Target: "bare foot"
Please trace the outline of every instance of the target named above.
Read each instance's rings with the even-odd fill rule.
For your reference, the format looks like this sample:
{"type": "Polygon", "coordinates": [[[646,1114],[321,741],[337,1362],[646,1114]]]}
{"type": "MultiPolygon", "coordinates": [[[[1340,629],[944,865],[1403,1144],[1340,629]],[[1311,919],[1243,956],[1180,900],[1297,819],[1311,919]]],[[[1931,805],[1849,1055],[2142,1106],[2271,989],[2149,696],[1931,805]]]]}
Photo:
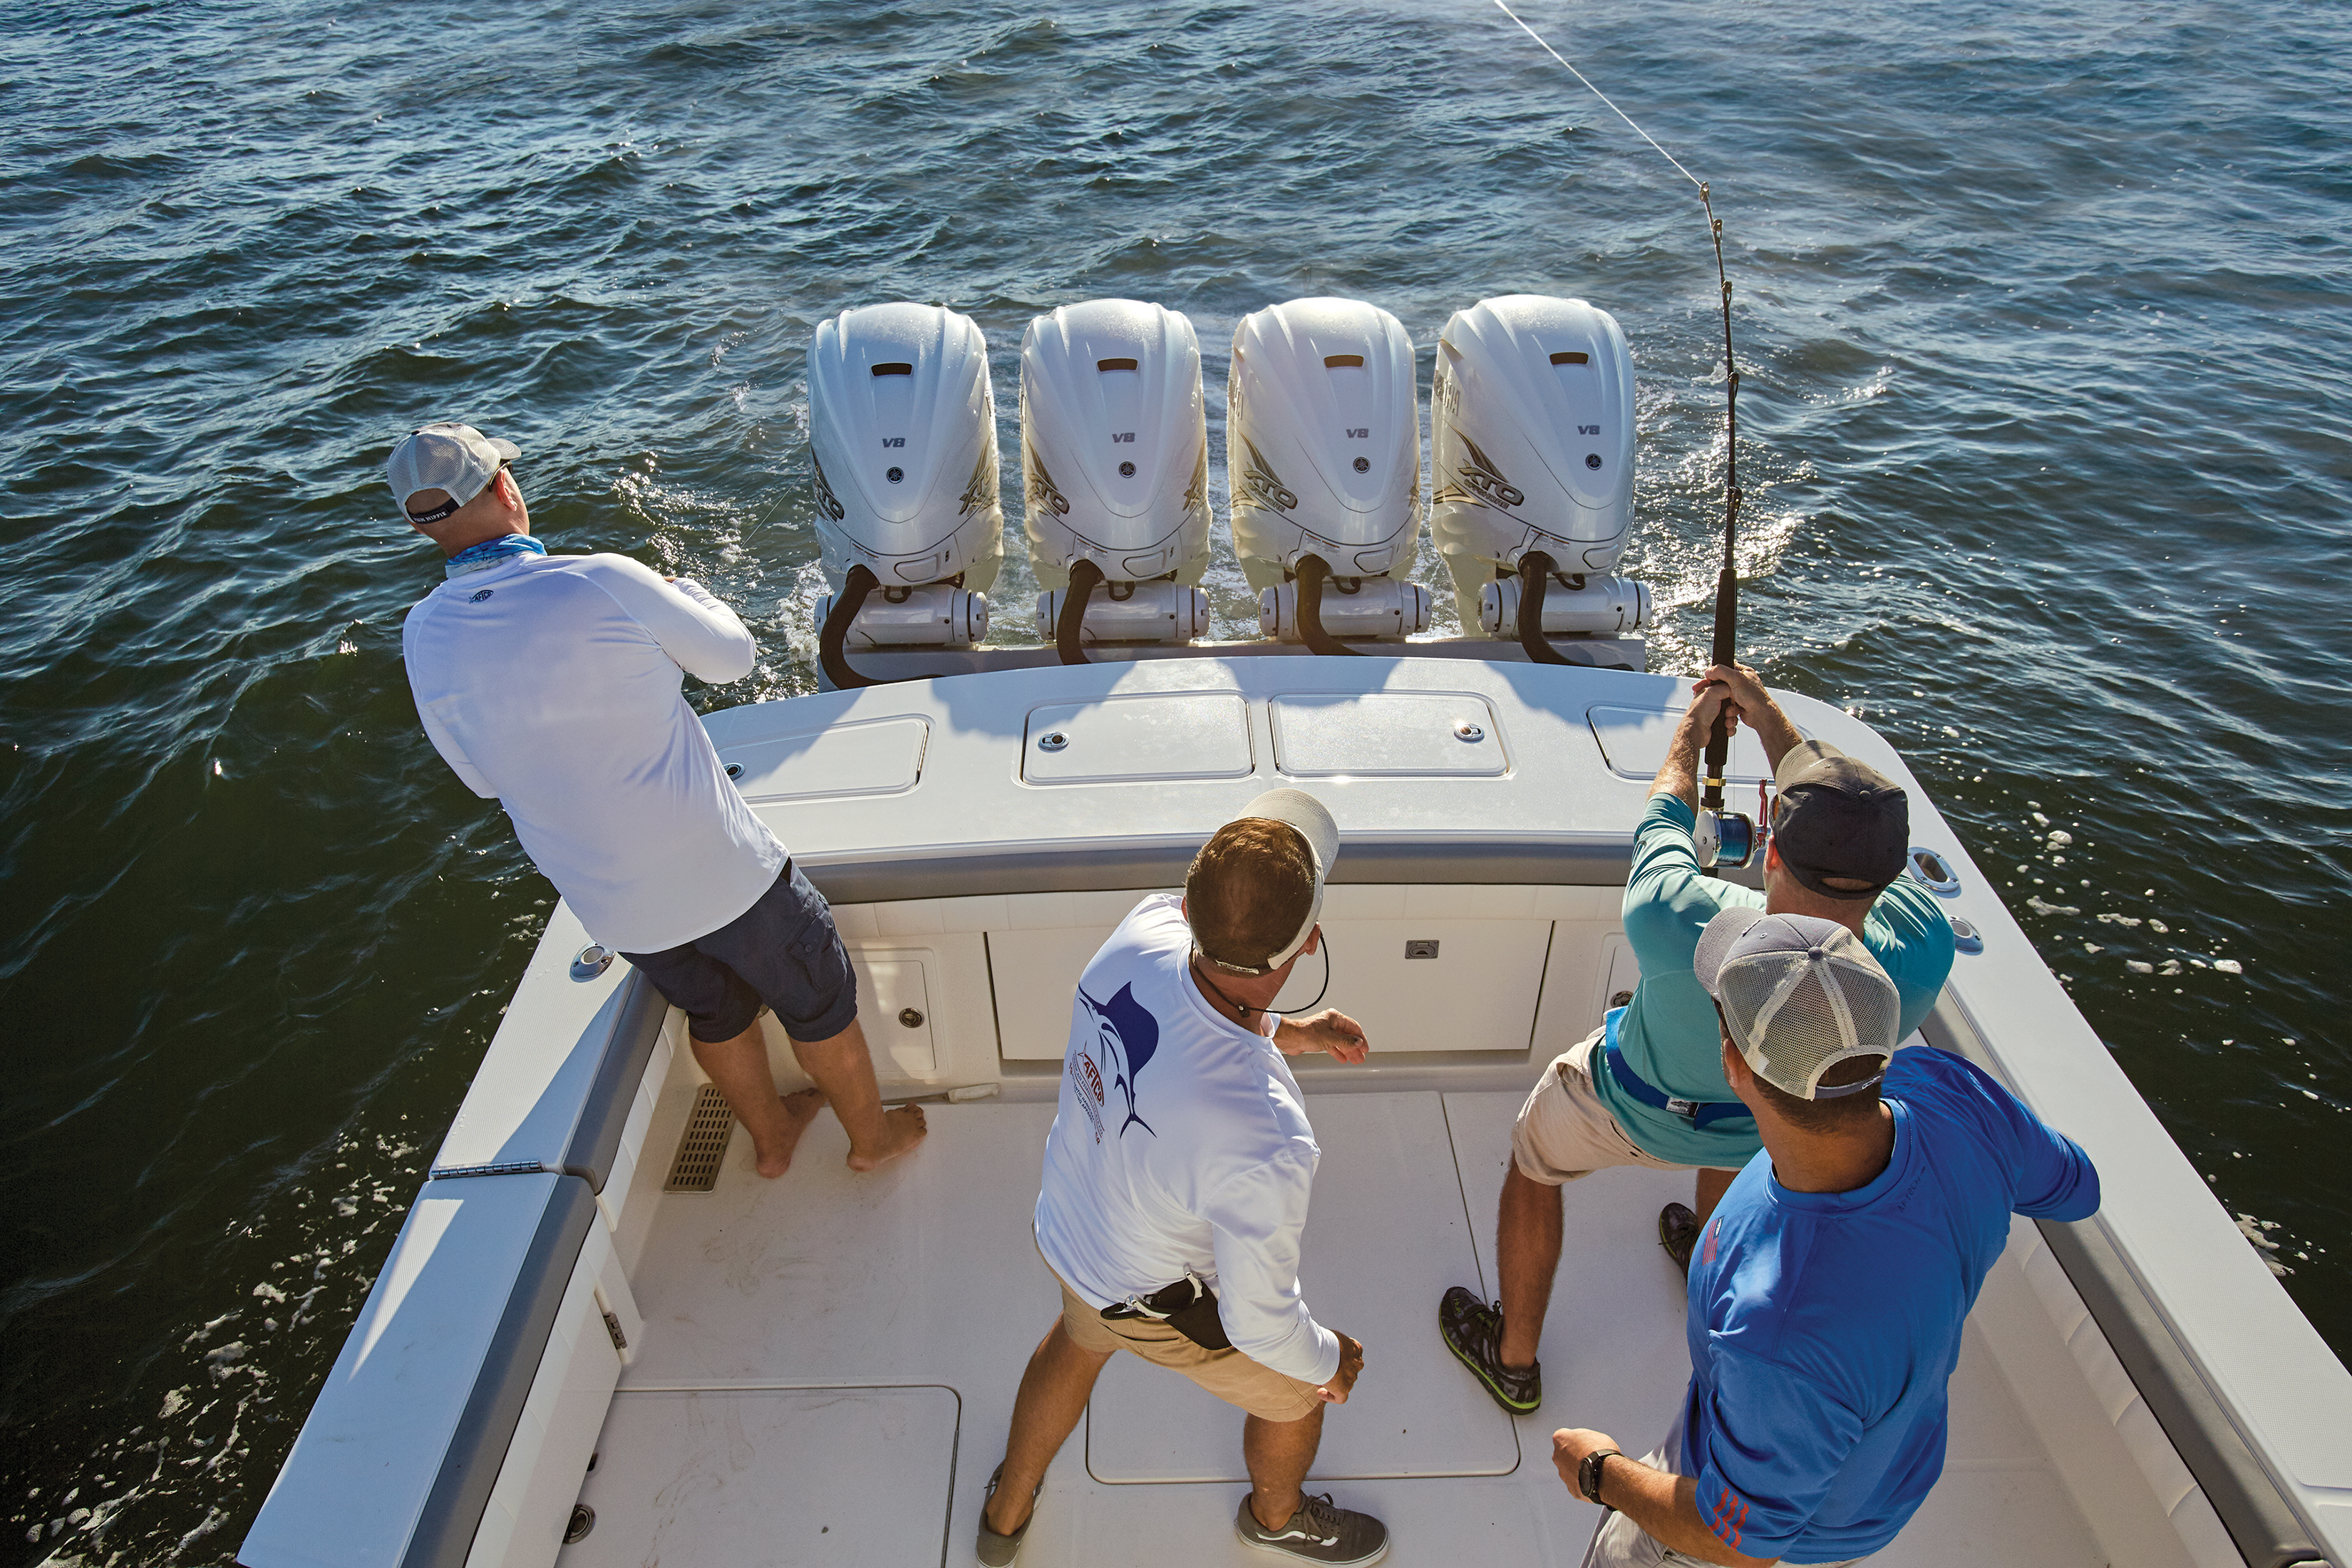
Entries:
{"type": "Polygon", "coordinates": [[[880,1152],[871,1154],[862,1154],[853,1150],[846,1162],[852,1170],[863,1173],[872,1171],[912,1149],[928,1132],[922,1107],[909,1104],[886,1113],[883,1119],[885,1136],[880,1152]]]}
{"type": "Polygon", "coordinates": [[[756,1170],[761,1176],[772,1179],[781,1176],[789,1169],[794,1150],[803,1133],[826,1103],[826,1095],[813,1087],[780,1098],[785,1121],[782,1133],[772,1147],[759,1147],[755,1139],[756,1170]]]}

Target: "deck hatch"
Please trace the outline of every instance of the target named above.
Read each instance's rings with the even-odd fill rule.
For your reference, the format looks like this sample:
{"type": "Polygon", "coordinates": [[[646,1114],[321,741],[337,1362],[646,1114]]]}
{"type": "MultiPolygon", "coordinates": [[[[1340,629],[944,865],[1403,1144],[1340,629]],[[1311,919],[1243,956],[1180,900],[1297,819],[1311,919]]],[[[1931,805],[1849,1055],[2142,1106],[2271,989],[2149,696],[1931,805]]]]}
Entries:
{"type": "Polygon", "coordinates": [[[1279,695],[1269,701],[1276,768],[1286,775],[1302,778],[1501,777],[1510,764],[1498,718],[1484,698],[1473,693],[1429,692],[1330,693],[1302,692],[1279,695]]]}
{"type": "MultiPolygon", "coordinates": [[[[1322,1152],[1299,1278],[1318,1317],[1362,1339],[1379,1358],[1377,1379],[1368,1370],[1341,1418],[1328,1423],[1314,1473],[1318,1481],[1412,1477],[1502,1477],[1524,1462],[1515,1424],[1461,1368],[1424,1320],[1447,1286],[1483,1280],[1443,1103],[1435,1093],[1310,1094],[1314,1128],[1322,1152]]],[[[1231,1408],[1166,1372],[1123,1354],[1106,1366],[1093,1394],[1084,1434],[1087,1476],[1108,1485],[1246,1481],[1231,1408]]],[[[1508,1142],[1505,1136],[1469,1152],[1481,1165],[1508,1142]]],[[[1678,1324],[1667,1323],[1652,1336],[1668,1346],[1678,1324]]],[[[1445,1562],[1494,1561],[1475,1550],[1445,1562]]],[[[1479,1226],[1495,1212],[1490,1199],[1479,1226]]]]}
{"type": "Polygon", "coordinates": [[[724,1093],[714,1084],[701,1085],[683,1131],[663,1190],[667,1193],[710,1193],[714,1188],[732,1131],[733,1115],[724,1093]]]}
{"type": "MultiPolygon", "coordinates": [[[[1594,706],[1587,710],[1588,723],[1608,765],[1618,777],[1648,781],[1656,776],[1684,709],[1643,709],[1612,706],[1594,706]]],[[[1749,728],[1743,726],[1733,737],[1726,783],[1747,786],[1748,794],[1730,809],[1753,810],[1755,787],[1769,773],[1760,743],[1749,728]]]]}
{"type": "Polygon", "coordinates": [[[598,1466],[586,1476],[578,1501],[597,1518],[594,1531],[537,1559],[562,1568],[642,1568],[642,1564],[910,1564],[940,1563],[946,1543],[961,1406],[955,1390],[938,1386],[623,1391],[614,1397],[600,1436],[598,1466]]]}
{"type": "Polygon", "coordinates": [[[1245,704],[1238,691],[1110,696],[1092,701],[1041,707],[1030,711],[1025,731],[1021,777],[1031,784],[1097,784],[1246,777],[1255,766],[1245,704]]]}
{"type": "Polygon", "coordinates": [[[914,787],[919,782],[930,726],[923,718],[908,716],[833,725],[824,730],[770,738],[726,749],[722,756],[745,801],[756,803],[894,794],[914,787]]]}

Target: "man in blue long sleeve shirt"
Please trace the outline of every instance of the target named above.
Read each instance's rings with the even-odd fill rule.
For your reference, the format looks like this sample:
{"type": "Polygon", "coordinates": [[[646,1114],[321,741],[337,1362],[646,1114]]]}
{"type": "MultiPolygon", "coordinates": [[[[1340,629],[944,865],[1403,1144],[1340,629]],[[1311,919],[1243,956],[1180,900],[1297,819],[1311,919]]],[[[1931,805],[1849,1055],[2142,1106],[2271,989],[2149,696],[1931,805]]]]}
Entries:
{"type": "Polygon", "coordinates": [[[1688,1278],[1687,1337],[1693,1370],[1681,1413],[1664,1445],[1637,1463],[1598,1430],[1566,1428],[1554,1434],[1555,1462],[1567,1484],[1614,1511],[1598,1530],[1584,1568],[1629,1568],[1669,1553],[1736,1567],[1853,1563],[1892,1542],[1941,1474],[1948,1423],[1948,1389],[1968,1311],[2008,1239],[2011,1215],[2078,1221],[2096,1211],[2099,1181],[2086,1155],[1969,1061],[1929,1047],[1894,1053],[1899,1001],[1892,982],[1853,934],[1831,921],[1733,909],[1711,921],[1695,955],[1695,972],[1720,1011],[1720,1053],[1729,1085],[1753,1111],[1765,1148],[1735,1179],[1705,1230],[1688,1278]]]}
{"type": "Polygon", "coordinates": [[[1706,672],[1672,740],[1636,830],[1622,921],[1642,975],[1627,1005],[1609,1012],[1603,1028],[1547,1066],[1516,1122],[1496,1224],[1500,1300],[1491,1306],[1461,1286],[1448,1289],[1439,1306],[1441,1335],[1497,1402],[1517,1415],[1536,1410],[1542,1397],[1537,1352],[1563,1241],[1560,1184],[1615,1164],[1696,1171],[1693,1207],[1669,1204],[1661,1216],[1660,1238],[1680,1266],[1732,1176],[1758,1150],[1758,1128],[1722,1079],[1714,1010],[1691,969],[1699,933],[1721,909],[1745,907],[1833,920],[1860,938],[1895,981],[1901,999],[1900,1039],[1930,1012],[1953,963],[1952,931],[1931,892],[1900,878],[1908,844],[1907,801],[1900,785],[1830,747],[1802,739],[1749,668],[1720,666],[1706,672]],[[1756,730],[1779,788],[1761,892],[1706,875],[1694,846],[1698,752],[1720,712],[1756,730]]]}

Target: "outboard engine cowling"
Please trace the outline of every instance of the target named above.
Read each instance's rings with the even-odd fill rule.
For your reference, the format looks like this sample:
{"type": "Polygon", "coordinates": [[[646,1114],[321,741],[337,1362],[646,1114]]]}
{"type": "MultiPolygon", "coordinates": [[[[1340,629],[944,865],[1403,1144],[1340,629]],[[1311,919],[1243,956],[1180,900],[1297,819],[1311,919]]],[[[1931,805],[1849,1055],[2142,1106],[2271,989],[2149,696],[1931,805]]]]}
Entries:
{"type": "Polygon", "coordinates": [[[1187,642],[1208,626],[1208,599],[1197,588],[1209,557],[1208,448],[1199,345],[1188,318],[1156,304],[1108,299],[1059,308],[1032,320],[1023,342],[1020,395],[1025,525],[1032,564],[1043,587],[1037,611],[1041,635],[1056,640],[1066,605],[1076,597],[1070,642],[1187,642]]]}
{"type": "Polygon", "coordinates": [[[1364,624],[1426,629],[1427,598],[1403,581],[1417,553],[1420,489],[1420,437],[1412,342],[1394,316],[1366,302],[1310,298],[1271,307],[1244,317],[1234,333],[1228,387],[1227,463],[1234,545],[1246,578],[1261,594],[1261,625],[1293,628],[1318,651],[1348,651],[1320,647],[1315,610],[1328,579],[1360,605],[1364,624]]]}
{"type": "Polygon", "coordinates": [[[938,306],[894,302],[851,310],[817,325],[807,364],[821,568],[834,592],[820,601],[819,616],[835,647],[959,646],[985,634],[985,594],[1001,567],[1003,551],[994,407],[983,335],[971,319],[938,306]],[[830,625],[836,603],[850,615],[845,627],[830,625]],[[871,581],[852,577],[861,566],[871,581]]]}
{"type": "Polygon", "coordinates": [[[1633,510],[1634,449],[1633,365],[1623,332],[1610,314],[1579,300],[1517,294],[1488,300],[1453,316],[1441,334],[1433,387],[1431,533],[1454,580],[1465,626],[1474,618],[1492,635],[1515,635],[1520,584],[1496,592],[1497,580],[1515,576],[1525,554],[1539,551],[1553,563],[1542,615],[1544,632],[1630,633],[1648,619],[1648,595],[1641,586],[1609,575],[1628,542],[1633,510]]]}

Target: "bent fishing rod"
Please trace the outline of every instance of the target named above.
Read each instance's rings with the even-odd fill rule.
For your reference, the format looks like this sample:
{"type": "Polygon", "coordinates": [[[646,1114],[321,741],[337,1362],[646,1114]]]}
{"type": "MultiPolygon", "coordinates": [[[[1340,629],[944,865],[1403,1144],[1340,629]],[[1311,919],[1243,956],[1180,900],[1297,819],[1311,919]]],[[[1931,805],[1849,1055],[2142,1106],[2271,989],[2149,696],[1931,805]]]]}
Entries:
{"type": "MultiPolygon", "coordinates": [[[[1727,464],[1722,558],[1716,588],[1711,664],[1728,667],[1735,661],[1738,597],[1735,547],[1742,492],[1738,480],[1736,405],[1739,382],[1731,333],[1731,289],[1722,256],[1722,221],[1713,213],[1710,189],[1511,8],[1506,0],[1495,0],[1496,7],[1696,187],[1707,220],[1718,277],[1727,382],[1727,464]]],[[[1759,843],[1754,823],[1743,815],[1724,811],[1724,789],[1731,730],[1727,717],[1718,715],[1705,750],[1696,837],[1701,865],[1712,874],[1717,865],[1746,866],[1752,858],[1759,843]]]]}

